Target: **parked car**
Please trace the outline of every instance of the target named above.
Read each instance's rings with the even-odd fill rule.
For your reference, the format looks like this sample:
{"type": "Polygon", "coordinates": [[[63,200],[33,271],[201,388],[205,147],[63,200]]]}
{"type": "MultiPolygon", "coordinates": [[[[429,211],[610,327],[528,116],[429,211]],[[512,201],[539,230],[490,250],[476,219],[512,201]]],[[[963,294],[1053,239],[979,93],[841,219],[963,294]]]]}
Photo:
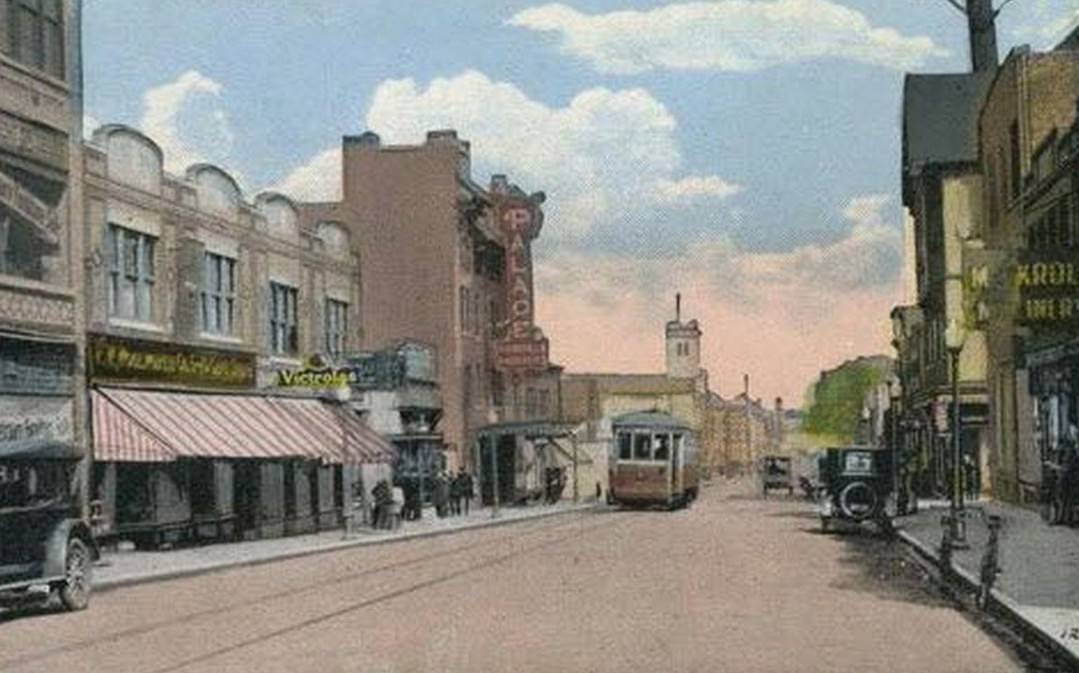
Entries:
{"type": "Polygon", "coordinates": [[[0,608],[36,601],[52,600],[70,611],[87,608],[92,587],[92,566],[99,553],[89,526],[80,519],[75,493],[79,452],[68,443],[41,440],[21,440],[0,443],[0,608]]]}
{"type": "Polygon", "coordinates": [[[769,490],[786,490],[789,495],[793,495],[794,485],[794,478],[791,458],[786,456],[769,455],[762,457],[760,465],[760,471],[762,483],[762,494],[767,496],[769,490]]]}
{"type": "Polygon", "coordinates": [[[886,505],[894,490],[891,452],[885,449],[863,446],[832,447],[819,457],[820,492],[818,508],[823,532],[829,531],[834,521],[843,520],[858,523],[866,521],[875,521],[883,527],[889,526],[889,522],[886,505]]]}

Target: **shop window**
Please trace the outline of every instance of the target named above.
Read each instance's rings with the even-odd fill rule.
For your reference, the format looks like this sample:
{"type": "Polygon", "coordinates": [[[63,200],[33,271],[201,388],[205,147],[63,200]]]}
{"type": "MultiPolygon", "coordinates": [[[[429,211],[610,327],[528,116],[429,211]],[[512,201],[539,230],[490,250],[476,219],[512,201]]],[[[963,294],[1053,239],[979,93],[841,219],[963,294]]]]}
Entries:
{"type": "Polygon", "coordinates": [[[0,42],[0,50],[20,63],[43,71],[54,78],[63,79],[65,75],[62,8],[60,0],[0,0],[0,42]]]}
{"type": "Polygon", "coordinates": [[[271,349],[274,354],[283,355],[294,355],[299,352],[297,311],[298,289],[284,284],[271,282],[270,328],[271,332],[271,349]]]}
{"type": "Polygon", "coordinates": [[[326,298],[325,307],[325,351],[332,355],[340,355],[345,352],[347,345],[348,319],[348,304],[338,300],[326,298]]]}
{"type": "Polygon", "coordinates": [[[110,317],[150,322],[152,315],[156,237],[110,223],[108,230],[106,244],[109,262],[108,311],[110,317]]]}
{"type": "Polygon", "coordinates": [[[0,274],[12,275],[35,280],[45,280],[45,272],[44,257],[55,250],[54,246],[44,242],[36,233],[34,227],[19,218],[6,208],[0,204],[0,274]]]}
{"type": "Polygon", "coordinates": [[[212,334],[230,336],[234,333],[235,301],[236,259],[210,252],[204,254],[204,268],[201,297],[201,320],[203,332],[212,334]]]}

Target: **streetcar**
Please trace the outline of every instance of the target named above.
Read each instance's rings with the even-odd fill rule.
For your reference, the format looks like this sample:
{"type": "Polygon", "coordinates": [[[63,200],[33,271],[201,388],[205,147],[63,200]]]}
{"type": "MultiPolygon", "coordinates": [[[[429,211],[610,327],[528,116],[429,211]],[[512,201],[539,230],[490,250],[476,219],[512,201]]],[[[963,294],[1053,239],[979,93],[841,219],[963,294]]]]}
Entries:
{"type": "Polygon", "coordinates": [[[698,453],[694,435],[689,425],[672,415],[656,411],[647,411],[622,415],[612,419],[612,442],[610,451],[608,501],[613,504],[636,506],[662,506],[672,509],[684,506],[696,498],[699,488],[698,453]]]}

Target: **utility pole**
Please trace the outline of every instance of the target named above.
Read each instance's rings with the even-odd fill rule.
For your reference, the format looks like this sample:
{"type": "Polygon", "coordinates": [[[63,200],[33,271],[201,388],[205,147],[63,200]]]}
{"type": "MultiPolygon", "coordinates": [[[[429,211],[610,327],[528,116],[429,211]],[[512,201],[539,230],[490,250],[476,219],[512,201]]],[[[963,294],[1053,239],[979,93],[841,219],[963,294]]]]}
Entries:
{"type": "Polygon", "coordinates": [[[996,38],[995,21],[1000,13],[1012,0],[1004,0],[998,7],[994,9],[992,0],[963,0],[944,0],[967,18],[969,43],[971,58],[972,72],[992,71],[997,67],[999,60],[996,38]]]}

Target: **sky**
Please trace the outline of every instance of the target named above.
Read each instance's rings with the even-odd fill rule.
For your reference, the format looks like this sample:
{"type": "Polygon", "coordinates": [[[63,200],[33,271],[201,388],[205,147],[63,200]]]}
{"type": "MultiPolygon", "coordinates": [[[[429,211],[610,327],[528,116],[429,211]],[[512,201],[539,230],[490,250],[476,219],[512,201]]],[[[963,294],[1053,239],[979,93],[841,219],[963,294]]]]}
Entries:
{"type": "MultiPolygon", "coordinates": [[[[277,189],[301,200],[331,200],[339,194],[341,135],[373,130],[387,143],[421,143],[427,129],[454,128],[472,144],[473,178],[484,184],[491,173],[505,173],[524,189],[547,193],[545,227],[535,249],[537,321],[550,339],[552,358],[571,371],[662,371],[664,322],[673,318],[675,292],[683,295],[683,316],[697,318],[703,331],[702,359],[713,389],[728,397],[741,392],[743,374],[750,374],[752,395],[796,406],[819,372],[861,354],[890,353],[889,310],[905,299],[898,123],[903,72],[961,72],[968,68],[965,18],[945,0],[566,0],[562,2],[453,0],[84,0],[85,126],[121,122],[139,128],[162,146],[167,168],[179,174],[194,161],[215,162],[237,178],[249,200],[264,189],[277,189]]],[[[1002,57],[1015,44],[1048,49],[1079,22],[1079,0],[1012,0],[1002,9],[997,30],[1002,57]]]]}

